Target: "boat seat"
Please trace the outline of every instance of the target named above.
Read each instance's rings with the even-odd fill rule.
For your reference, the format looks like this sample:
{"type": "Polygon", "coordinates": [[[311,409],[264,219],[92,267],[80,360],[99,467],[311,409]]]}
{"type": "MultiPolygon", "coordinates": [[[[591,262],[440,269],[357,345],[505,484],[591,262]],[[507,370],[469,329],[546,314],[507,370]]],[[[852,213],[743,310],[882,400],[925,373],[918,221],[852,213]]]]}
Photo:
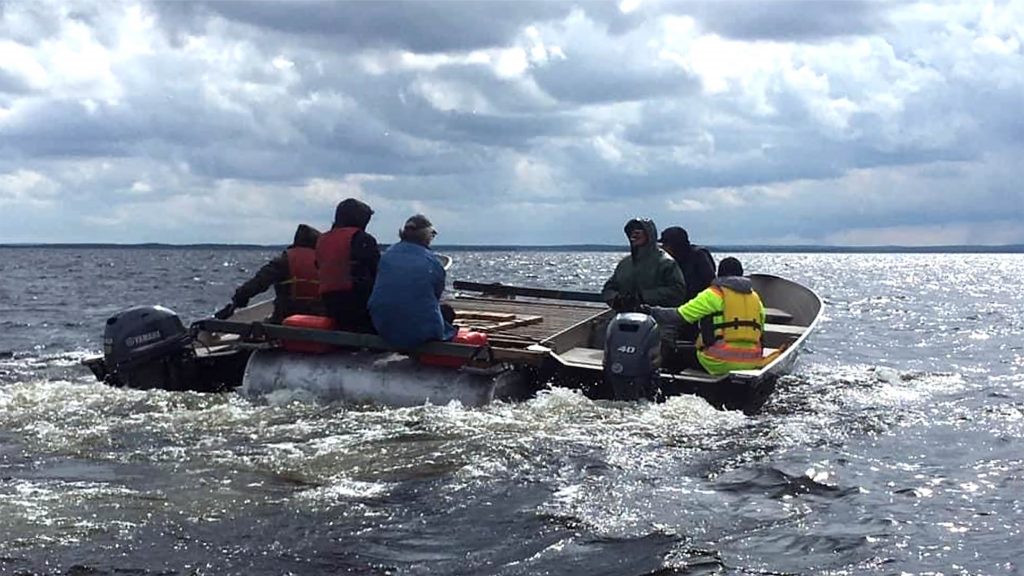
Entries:
{"type": "Polygon", "coordinates": [[[804,334],[807,329],[805,326],[801,326],[778,324],[766,324],[763,336],[763,345],[767,347],[780,347],[790,344],[804,334]]]}
{"type": "MultiPolygon", "coordinates": [[[[577,347],[558,355],[564,364],[578,367],[589,368],[601,368],[603,365],[603,350],[599,349],[577,347]]],[[[767,357],[775,352],[778,348],[763,347],[763,355],[767,357]]],[[[693,372],[698,374],[708,375],[700,371],[687,370],[683,373],[693,372]]]]}
{"type": "Polygon", "coordinates": [[[689,368],[678,372],[668,373],[662,372],[662,378],[670,380],[682,380],[707,384],[715,384],[725,381],[729,378],[729,374],[712,375],[702,370],[689,368]]]}
{"type": "MultiPolygon", "coordinates": [[[[777,346],[783,342],[789,342],[802,335],[808,328],[804,326],[800,326],[780,324],[769,324],[764,325],[765,340],[765,344],[769,346],[777,346]]],[[[695,344],[693,341],[677,339],[674,343],[675,348],[683,351],[694,348],[695,344]]]]}
{"type": "Polygon", "coordinates": [[[787,312],[777,308],[765,307],[766,318],[766,322],[771,323],[788,324],[793,321],[793,316],[787,312]]]}
{"type": "Polygon", "coordinates": [[[558,355],[561,362],[568,366],[583,368],[594,368],[601,369],[603,366],[603,350],[599,349],[576,347],[558,355]]]}
{"type": "Polygon", "coordinates": [[[796,336],[802,335],[807,329],[807,327],[803,326],[802,326],[768,323],[764,325],[764,333],[773,333],[796,336]]]}

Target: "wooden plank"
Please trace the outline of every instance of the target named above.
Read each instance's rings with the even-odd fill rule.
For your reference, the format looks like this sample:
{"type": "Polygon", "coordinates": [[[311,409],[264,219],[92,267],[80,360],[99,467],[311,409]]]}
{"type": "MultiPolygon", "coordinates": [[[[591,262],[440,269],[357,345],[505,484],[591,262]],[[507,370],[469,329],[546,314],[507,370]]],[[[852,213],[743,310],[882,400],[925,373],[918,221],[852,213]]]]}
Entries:
{"type": "Polygon", "coordinates": [[[607,306],[594,304],[583,302],[561,302],[536,300],[532,301],[507,300],[497,299],[484,296],[470,295],[458,295],[452,299],[455,302],[465,301],[474,303],[466,305],[472,305],[476,303],[487,304],[491,304],[495,306],[524,307],[534,308],[541,307],[549,307],[563,309],[589,309],[602,308],[607,309],[607,306]]]}
{"type": "MultiPolygon", "coordinates": [[[[553,335],[559,333],[583,320],[603,311],[608,308],[587,305],[550,302],[515,300],[499,300],[479,298],[466,299],[459,298],[447,301],[457,310],[483,311],[514,314],[518,317],[533,316],[543,316],[543,322],[510,328],[503,329],[501,336],[516,336],[541,341],[549,338],[553,335]]],[[[476,324],[474,321],[466,324],[476,324]]]]}
{"type": "Polygon", "coordinates": [[[498,283],[489,284],[463,281],[455,281],[452,287],[458,290],[467,290],[480,292],[486,295],[508,297],[522,296],[562,300],[590,302],[603,302],[601,294],[566,290],[547,289],[511,286],[498,283]]]}
{"type": "Polygon", "coordinates": [[[516,314],[505,312],[495,312],[475,310],[456,310],[456,320],[484,320],[498,322],[510,321],[516,319],[516,314]]]}
{"type": "Polygon", "coordinates": [[[482,331],[489,332],[498,332],[515,328],[537,324],[543,322],[544,318],[543,316],[526,316],[511,321],[498,323],[492,326],[481,328],[482,331]]]}

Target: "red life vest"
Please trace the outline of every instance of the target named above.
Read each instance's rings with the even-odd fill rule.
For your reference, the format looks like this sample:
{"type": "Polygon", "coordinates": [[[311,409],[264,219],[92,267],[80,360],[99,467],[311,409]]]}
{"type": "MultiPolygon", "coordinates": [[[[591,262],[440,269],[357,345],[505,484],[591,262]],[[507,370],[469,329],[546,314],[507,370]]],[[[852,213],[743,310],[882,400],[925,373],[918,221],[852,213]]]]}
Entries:
{"type": "Polygon", "coordinates": [[[361,229],[354,226],[335,228],[320,236],[316,248],[316,263],[319,273],[319,291],[321,295],[329,292],[344,291],[351,291],[353,287],[352,277],[351,244],[354,234],[361,229]]]}
{"type": "Polygon", "coordinates": [[[287,251],[290,278],[286,283],[290,284],[290,292],[292,301],[307,301],[319,299],[319,273],[316,266],[316,250],[308,247],[290,247],[287,251]]]}

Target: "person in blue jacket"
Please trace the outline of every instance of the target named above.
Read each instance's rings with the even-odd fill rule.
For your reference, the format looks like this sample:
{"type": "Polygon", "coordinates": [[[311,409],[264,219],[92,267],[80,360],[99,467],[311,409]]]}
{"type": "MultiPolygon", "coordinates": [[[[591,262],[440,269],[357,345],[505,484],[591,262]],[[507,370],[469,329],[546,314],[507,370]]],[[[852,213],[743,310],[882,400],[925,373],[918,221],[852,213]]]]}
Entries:
{"type": "Polygon", "coordinates": [[[403,349],[411,349],[431,340],[450,341],[458,332],[452,324],[454,313],[450,307],[439,302],[445,286],[446,273],[438,257],[429,247],[437,233],[429,219],[420,213],[409,218],[399,232],[400,242],[390,247],[381,257],[373,290],[369,302],[369,309],[373,324],[380,336],[391,345],[403,349]]]}

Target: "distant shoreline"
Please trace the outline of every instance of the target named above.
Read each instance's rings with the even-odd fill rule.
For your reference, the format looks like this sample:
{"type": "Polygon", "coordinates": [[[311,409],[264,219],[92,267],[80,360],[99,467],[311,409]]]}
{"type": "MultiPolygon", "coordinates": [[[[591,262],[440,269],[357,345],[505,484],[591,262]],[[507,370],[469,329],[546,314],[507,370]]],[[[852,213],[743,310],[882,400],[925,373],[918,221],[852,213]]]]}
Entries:
{"type": "MultiPolygon", "coordinates": [[[[1024,253],[1024,244],[994,246],[982,245],[906,246],[823,246],[801,245],[725,245],[708,247],[714,252],[751,253],[755,252],[766,253],[957,253],[961,254],[974,253],[996,254],[1001,253],[1024,253]]],[[[0,244],[0,249],[114,249],[171,250],[282,250],[284,245],[234,244],[221,244],[209,243],[187,244],[142,243],[138,244],[96,243],[31,243],[15,244],[0,244]]],[[[484,251],[507,252],[624,252],[627,248],[622,245],[588,244],[568,244],[564,245],[438,245],[434,247],[437,251],[448,252],[484,251]]]]}

